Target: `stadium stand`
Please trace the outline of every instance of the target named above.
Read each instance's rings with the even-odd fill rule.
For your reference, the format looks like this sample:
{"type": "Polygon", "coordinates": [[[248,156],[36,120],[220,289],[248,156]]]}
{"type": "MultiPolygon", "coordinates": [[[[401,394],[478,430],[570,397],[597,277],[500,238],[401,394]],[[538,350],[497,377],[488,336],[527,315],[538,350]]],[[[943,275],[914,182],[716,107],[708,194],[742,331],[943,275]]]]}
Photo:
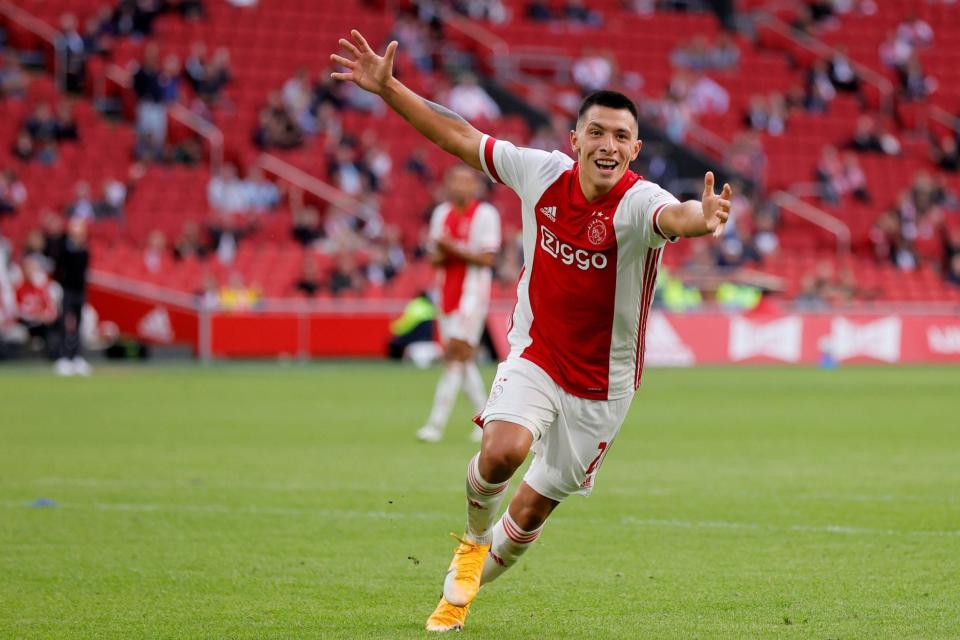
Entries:
{"type": "MultiPolygon", "coordinates": [[[[365,287],[346,287],[337,297],[410,297],[431,280],[431,270],[417,255],[436,179],[450,160],[426,149],[419,137],[376,103],[327,83],[324,50],[354,26],[381,44],[391,36],[420,46],[403,47],[397,73],[414,89],[444,102],[463,80],[447,73],[446,62],[479,73],[563,124],[584,90],[604,79],[640,98],[645,113],[675,141],[703,151],[759,186],[728,245],[739,243],[741,255],[716,258],[781,278],[787,298],[804,296],[821,263],[830,262],[834,274],[856,271],[858,300],[960,300],[957,287],[949,281],[950,260],[960,249],[952,243],[960,176],[931,161],[931,144],[957,134],[943,123],[959,107],[950,56],[939,54],[960,28],[960,16],[932,3],[917,16],[933,26],[933,44],[917,45],[925,73],[936,80],[937,90],[908,99],[861,79],[859,91],[844,92],[833,77],[833,97],[814,92],[819,72],[829,71],[836,45],[847,44],[851,60],[898,87],[898,74],[880,61],[879,47],[905,14],[899,3],[881,3],[871,15],[830,15],[813,20],[806,3],[740,2],[741,11],[754,11],[756,34],[724,32],[716,15],[702,11],[645,10],[650,3],[592,2],[587,14],[569,13],[561,2],[544,3],[547,14],[526,11],[527,3],[459,3],[437,23],[428,4],[311,0],[278,0],[242,9],[222,0],[195,3],[123,26],[124,11],[95,0],[25,0],[3,11],[10,70],[21,60],[58,73],[76,72],[75,60],[58,68],[50,47],[36,32],[59,35],[73,14],[89,44],[81,77],[65,93],[56,76],[29,71],[26,90],[0,99],[0,152],[30,197],[13,215],[0,215],[0,231],[19,246],[48,210],[63,212],[85,181],[97,199],[109,180],[125,188],[121,212],[97,216],[93,231],[94,268],[193,293],[239,281],[268,297],[300,296],[296,284],[305,268],[323,283],[342,271],[358,270],[365,287]],[[887,129],[899,147],[894,153],[856,152],[864,190],[843,187],[826,199],[818,173],[826,147],[847,145],[864,114],[887,129]],[[280,186],[284,196],[270,212],[221,214],[208,199],[220,158],[246,176],[260,167],[280,186]],[[136,74],[156,45],[158,66],[169,64],[176,78],[175,99],[164,113],[166,143],[159,161],[144,144],[136,74]],[[42,103],[73,105],[80,141],[57,143],[45,160],[17,161],[12,150],[22,123],[42,103]],[[838,258],[832,236],[766,198],[779,190],[848,226],[852,253],[838,258]],[[202,244],[214,244],[208,255],[151,260],[149,247],[171,247],[191,222],[206,232],[202,244]],[[219,56],[227,73],[213,90],[195,80],[196,61],[219,56]],[[751,261],[760,230],[775,240],[751,261]],[[936,199],[924,192],[922,173],[932,175],[936,199]],[[317,193],[335,193],[342,206],[330,207],[317,193]],[[97,110],[116,111],[122,118],[105,118],[97,110]],[[223,135],[221,149],[207,122],[223,135]]],[[[493,134],[524,142],[537,137],[519,115],[483,119],[478,122],[493,134]]],[[[519,225],[512,194],[496,186],[490,197],[504,214],[508,240],[519,225]]],[[[517,256],[509,256],[496,294],[510,299],[517,256]]],[[[667,252],[668,265],[678,270],[698,257],[685,251],[667,252]]],[[[332,297],[329,287],[319,287],[318,297],[332,297]]]]}

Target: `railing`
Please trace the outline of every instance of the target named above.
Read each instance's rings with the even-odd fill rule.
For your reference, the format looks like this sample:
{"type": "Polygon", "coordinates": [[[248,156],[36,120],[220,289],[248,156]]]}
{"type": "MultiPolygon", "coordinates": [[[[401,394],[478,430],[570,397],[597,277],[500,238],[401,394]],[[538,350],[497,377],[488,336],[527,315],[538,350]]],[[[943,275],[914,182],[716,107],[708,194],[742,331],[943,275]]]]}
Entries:
{"type": "Polygon", "coordinates": [[[10,20],[15,22],[49,43],[54,53],[54,77],[58,85],[62,89],[66,87],[66,52],[57,44],[62,34],[56,29],[7,0],[0,0],[0,14],[4,15],[10,20]]]}
{"type": "MultiPolygon", "coordinates": [[[[212,174],[217,175],[224,158],[224,137],[222,131],[215,125],[191,112],[185,106],[175,102],[168,110],[168,115],[206,140],[210,149],[210,169],[212,174]]],[[[124,89],[133,89],[129,71],[113,63],[106,69],[106,77],[124,89]]]]}
{"type": "Polygon", "coordinates": [[[850,253],[851,245],[851,235],[849,227],[839,219],[785,191],[777,191],[771,197],[771,201],[783,210],[799,217],[823,229],[836,237],[838,255],[843,256],[850,253]]]}
{"type": "MultiPolygon", "coordinates": [[[[799,37],[791,27],[774,16],[767,14],[761,14],[757,19],[758,24],[766,26],[775,32],[787,38],[800,47],[824,59],[830,58],[841,53],[835,48],[812,36],[799,37]]],[[[852,67],[863,80],[877,88],[881,98],[881,107],[888,109],[892,107],[894,95],[894,86],[887,78],[865,65],[848,57],[852,67]]]]}
{"type": "Polygon", "coordinates": [[[263,153],[258,158],[257,165],[264,171],[272,174],[285,181],[298,187],[324,201],[354,216],[363,207],[363,203],[342,191],[312,175],[271,154],[263,153]]]}

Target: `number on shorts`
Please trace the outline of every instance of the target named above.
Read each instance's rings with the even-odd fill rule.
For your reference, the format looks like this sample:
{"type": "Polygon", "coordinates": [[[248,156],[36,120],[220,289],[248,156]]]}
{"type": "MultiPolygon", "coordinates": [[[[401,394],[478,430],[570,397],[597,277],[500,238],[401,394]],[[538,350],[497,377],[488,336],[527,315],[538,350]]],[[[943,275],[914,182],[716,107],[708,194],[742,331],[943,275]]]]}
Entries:
{"type": "Polygon", "coordinates": [[[607,448],[608,442],[600,442],[598,446],[599,451],[597,455],[590,464],[586,470],[586,474],[589,475],[593,473],[599,465],[604,454],[607,448]]]}

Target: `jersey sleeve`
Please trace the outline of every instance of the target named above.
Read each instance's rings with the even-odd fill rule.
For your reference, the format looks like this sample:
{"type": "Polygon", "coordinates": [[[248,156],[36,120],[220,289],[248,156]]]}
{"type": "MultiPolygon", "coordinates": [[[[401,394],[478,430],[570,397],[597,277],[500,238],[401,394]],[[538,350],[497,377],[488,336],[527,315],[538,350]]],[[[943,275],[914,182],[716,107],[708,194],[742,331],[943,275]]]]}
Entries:
{"type": "Polygon", "coordinates": [[[477,213],[472,231],[472,243],[474,251],[481,253],[493,253],[499,251],[501,244],[501,230],[500,217],[496,208],[487,203],[483,203],[477,213]]]}
{"type": "Polygon", "coordinates": [[[553,163],[553,154],[540,150],[518,147],[507,141],[498,140],[486,134],[481,137],[480,152],[480,160],[484,173],[494,182],[506,185],[523,198],[526,190],[537,180],[538,173],[553,163]]]}
{"type": "Polygon", "coordinates": [[[659,217],[666,206],[672,204],[679,204],[679,200],[674,196],[654,183],[644,181],[639,184],[630,201],[629,210],[633,224],[645,244],[654,248],[662,247],[667,241],[674,242],[678,240],[677,236],[668,237],[661,229],[659,225],[659,217]]]}
{"type": "Polygon", "coordinates": [[[443,237],[444,233],[445,214],[448,208],[443,204],[436,206],[431,215],[429,230],[429,239],[431,243],[435,243],[443,237]]]}

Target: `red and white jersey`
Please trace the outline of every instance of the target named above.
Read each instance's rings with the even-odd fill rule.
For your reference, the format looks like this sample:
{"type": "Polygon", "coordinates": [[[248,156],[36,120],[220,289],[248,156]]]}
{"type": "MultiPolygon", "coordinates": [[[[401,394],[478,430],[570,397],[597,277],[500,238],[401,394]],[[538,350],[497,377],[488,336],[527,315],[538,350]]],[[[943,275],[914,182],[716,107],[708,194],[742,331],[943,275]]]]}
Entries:
{"type": "Polygon", "coordinates": [[[524,268],[517,287],[518,299],[508,337],[511,347],[510,357],[524,357],[541,367],[567,392],[587,399],[618,399],[634,393],[641,381],[646,323],[666,239],[656,222],[665,205],[679,202],[673,195],[629,170],[610,192],[590,202],[585,199],[578,181],[578,165],[566,154],[524,148],[484,135],[480,147],[481,163],[488,177],[513,189],[522,201],[524,268]]]}
{"type": "MultiPolygon", "coordinates": [[[[457,209],[452,203],[446,202],[439,205],[433,210],[430,226],[430,238],[434,243],[445,236],[472,253],[493,253],[499,251],[501,242],[500,216],[496,208],[487,203],[473,201],[462,209],[457,209]]],[[[449,314],[457,311],[468,316],[475,315],[486,315],[489,304],[492,275],[492,268],[468,264],[461,259],[449,257],[439,270],[439,307],[442,313],[449,314]]]]}

